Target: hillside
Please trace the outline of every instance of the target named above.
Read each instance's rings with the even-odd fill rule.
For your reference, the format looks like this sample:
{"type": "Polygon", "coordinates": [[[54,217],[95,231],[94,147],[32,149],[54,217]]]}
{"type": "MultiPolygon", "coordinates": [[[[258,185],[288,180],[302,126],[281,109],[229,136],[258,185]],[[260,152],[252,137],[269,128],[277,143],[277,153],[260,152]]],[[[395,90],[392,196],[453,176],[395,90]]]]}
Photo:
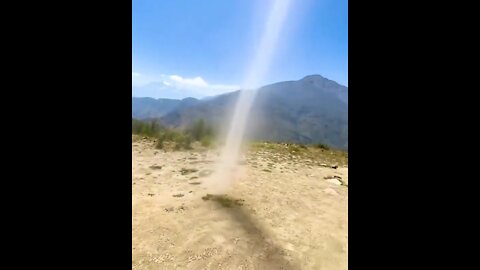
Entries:
{"type": "MultiPolygon", "coordinates": [[[[311,75],[297,81],[286,81],[265,86],[259,89],[256,101],[252,110],[251,119],[249,123],[251,132],[248,137],[254,139],[277,141],[288,141],[298,143],[323,143],[335,148],[348,149],[348,88],[319,75],[311,75]]],[[[199,119],[204,119],[218,129],[224,126],[223,124],[230,116],[239,92],[237,91],[202,100],[193,99],[175,100],[168,100],[173,102],[166,104],[161,98],[154,104],[142,99],[133,98],[138,102],[132,110],[132,116],[137,119],[148,118],[159,118],[162,123],[170,127],[182,128],[199,119]]]]}
{"type": "Polygon", "coordinates": [[[192,98],[186,98],[182,100],[174,99],[170,99],[162,98],[156,99],[148,97],[132,97],[132,117],[137,119],[141,119],[158,118],[176,109],[180,109],[196,104],[199,100],[192,98]]]}

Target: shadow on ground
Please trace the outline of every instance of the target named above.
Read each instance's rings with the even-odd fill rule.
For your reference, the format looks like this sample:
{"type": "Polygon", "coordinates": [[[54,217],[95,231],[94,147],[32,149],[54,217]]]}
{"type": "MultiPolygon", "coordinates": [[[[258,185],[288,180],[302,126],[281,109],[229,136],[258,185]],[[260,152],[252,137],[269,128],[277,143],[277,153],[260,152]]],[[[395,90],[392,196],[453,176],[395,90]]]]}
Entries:
{"type": "Polygon", "coordinates": [[[276,245],[274,239],[263,226],[260,222],[253,217],[244,207],[242,207],[244,200],[224,195],[212,195],[208,194],[201,199],[220,205],[219,210],[223,211],[229,218],[241,226],[248,236],[249,250],[251,253],[254,269],[278,269],[293,270],[300,269],[293,261],[286,258],[286,252],[280,246],[276,245]]]}

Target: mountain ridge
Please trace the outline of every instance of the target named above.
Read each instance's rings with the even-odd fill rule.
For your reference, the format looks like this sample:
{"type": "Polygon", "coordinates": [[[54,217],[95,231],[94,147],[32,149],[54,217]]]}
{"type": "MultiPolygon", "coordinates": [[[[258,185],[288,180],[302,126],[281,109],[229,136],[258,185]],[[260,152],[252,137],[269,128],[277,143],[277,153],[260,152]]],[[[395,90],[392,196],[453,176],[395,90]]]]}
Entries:
{"type": "MultiPolygon", "coordinates": [[[[348,149],[348,87],[339,84],[320,75],[308,75],[299,80],[279,82],[263,86],[257,90],[257,97],[253,105],[251,115],[256,117],[249,117],[248,138],[275,141],[288,141],[298,143],[323,143],[335,148],[348,149]]],[[[236,100],[241,90],[237,90],[205,99],[188,98],[174,101],[174,106],[166,99],[159,99],[157,106],[158,114],[154,113],[151,102],[141,106],[149,113],[139,113],[140,109],[134,106],[134,100],[139,98],[132,98],[132,117],[141,119],[145,115],[159,119],[161,123],[174,128],[181,128],[185,127],[198,119],[204,119],[218,129],[222,128],[231,115],[236,100]]],[[[137,99],[136,106],[140,105],[137,99]]]]}

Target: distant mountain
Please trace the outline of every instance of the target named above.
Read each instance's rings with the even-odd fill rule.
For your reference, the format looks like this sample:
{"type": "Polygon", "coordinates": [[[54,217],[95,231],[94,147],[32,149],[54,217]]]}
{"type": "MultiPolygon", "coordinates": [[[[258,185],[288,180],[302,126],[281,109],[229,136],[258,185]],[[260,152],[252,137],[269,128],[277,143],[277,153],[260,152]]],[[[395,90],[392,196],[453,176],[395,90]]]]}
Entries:
{"type": "Polygon", "coordinates": [[[186,98],[182,100],[161,98],[157,99],[146,97],[140,98],[136,97],[132,97],[132,117],[138,119],[142,119],[159,118],[172,111],[176,109],[182,109],[186,107],[190,106],[200,101],[193,98],[186,98]]]}
{"type": "MultiPolygon", "coordinates": [[[[259,89],[249,120],[248,138],[275,141],[287,141],[301,143],[323,143],[336,148],[348,149],[348,88],[319,75],[309,75],[300,80],[281,82],[265,86],[259,89]]],[[[171,107],[164,105],[164,109],[158,109],[157,115],[162,123],[168,126],[183,128],[198,119],[203,119],[218,128],[224,127],[225,120],[229,120],[240,91],[237,91],[202,100],[194,100],[180,102],[171,107]]],[[[139,118],[146,113],[132,112],[133,118],[139,118]]],[[[142,105],[143,110],[152,112],[147,105],[142,105]]]]}

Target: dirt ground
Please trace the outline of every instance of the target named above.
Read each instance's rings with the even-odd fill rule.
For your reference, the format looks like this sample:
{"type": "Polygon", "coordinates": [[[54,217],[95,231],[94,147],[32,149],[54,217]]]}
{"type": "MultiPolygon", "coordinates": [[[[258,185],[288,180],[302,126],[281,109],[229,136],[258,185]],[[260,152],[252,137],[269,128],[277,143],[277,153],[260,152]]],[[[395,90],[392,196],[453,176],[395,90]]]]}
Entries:
{"type": "Polygon", "coordinates": [[[278,151],[289,146],[277,145],[258,145],[249,150],[241,166],[245,172],[225,196],[208,196],[203,182],[210,174],[218,157],[218,151],[214,149],[207,150],[169,151],[155,149],[153,141],[132,136],[132,269],[348,269],[348,168],[346,164],[346,157],[332,158],[336,154],[325,151],[322,156],[313,155],[310,149],[294,149],[298,151],[278,151]]]}

